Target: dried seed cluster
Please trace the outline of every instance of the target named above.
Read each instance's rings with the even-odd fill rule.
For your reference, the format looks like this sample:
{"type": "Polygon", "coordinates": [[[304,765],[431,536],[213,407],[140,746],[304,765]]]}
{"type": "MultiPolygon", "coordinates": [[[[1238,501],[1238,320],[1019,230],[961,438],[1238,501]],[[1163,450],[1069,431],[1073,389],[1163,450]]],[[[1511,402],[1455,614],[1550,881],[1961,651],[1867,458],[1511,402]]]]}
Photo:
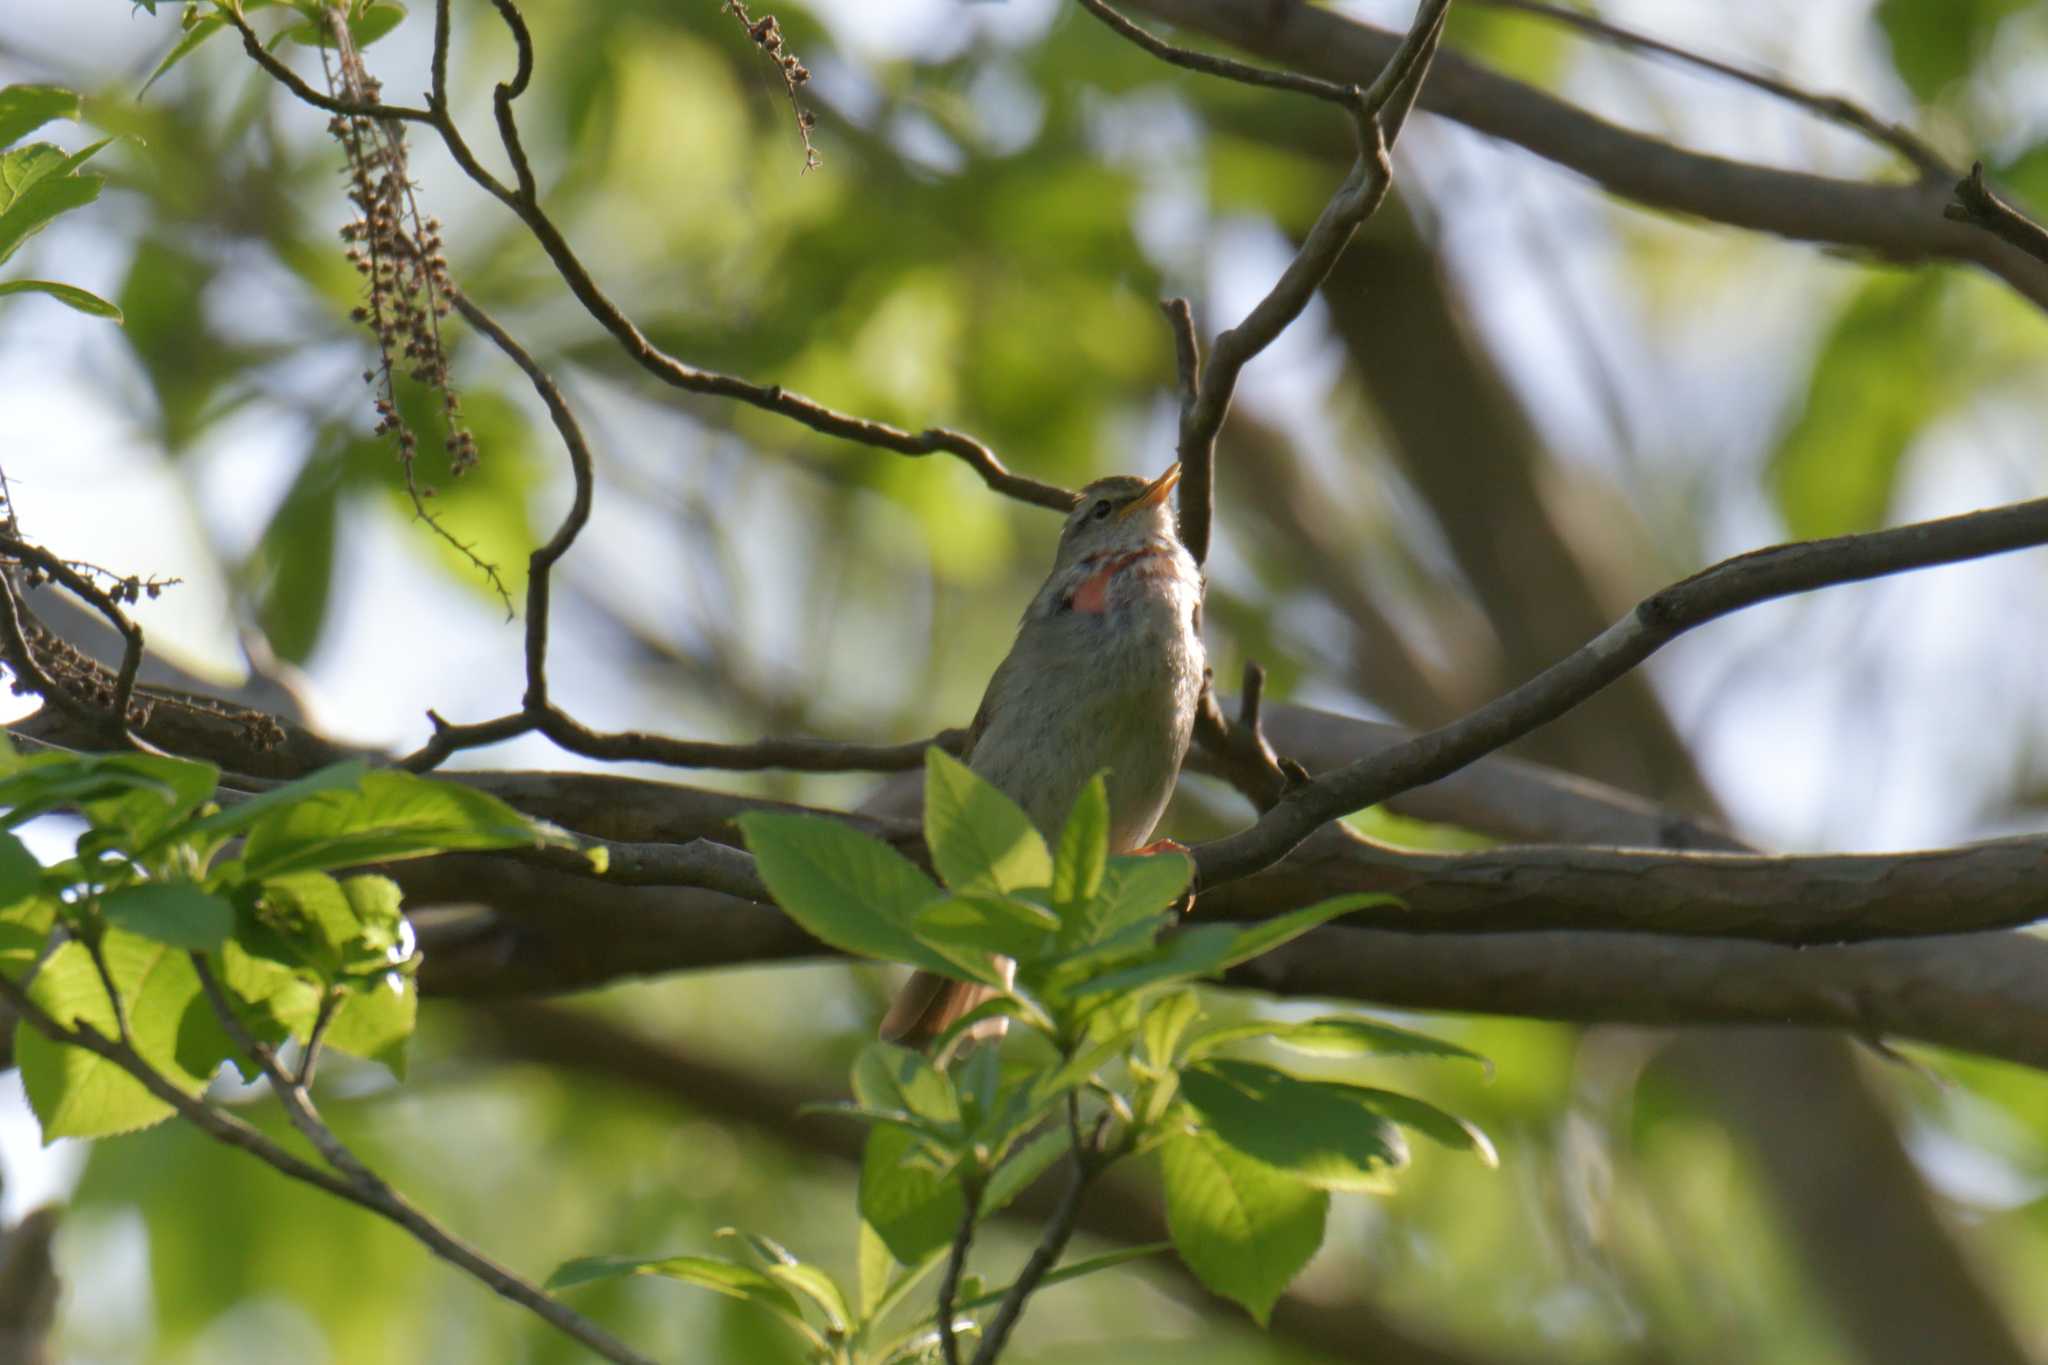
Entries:
{"type": "Polygon", "coordinates": [[[766,15],[758,21],[752,19],[743,0],[727,0],[725,10],[745,27],[751,40],[775,62],[784,82],[805,154],[805,171],[820,165],[820,159],[811,140],[811,133],[816,123],[816,116],[803,106],[798,93],[812,75],[799,59],[785,50],[784,39],[774,15],[766,15]]]}

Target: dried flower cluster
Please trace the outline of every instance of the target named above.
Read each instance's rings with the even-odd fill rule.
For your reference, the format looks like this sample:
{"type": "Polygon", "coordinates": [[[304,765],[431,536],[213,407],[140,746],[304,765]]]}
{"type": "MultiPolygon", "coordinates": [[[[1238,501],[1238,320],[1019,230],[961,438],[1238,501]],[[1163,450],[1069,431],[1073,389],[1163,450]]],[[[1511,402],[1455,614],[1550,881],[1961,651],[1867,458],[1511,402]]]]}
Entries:
{"type": "MultiPolygon", "coordinates": [[[[341,229],[348,261],[366,281],[366,300],[350,316],[370,329],[379,349],[380,364],[363,375],[376,394],[377,434],[393,436],[410,480],[418,441],[398,411],[394,380],[399,373],[438,392],[449,432],[448,445],[451,472],[459,476],[476,462],[474,436],[460,423],[460,407],[440,334],[440,321],[451,311],[453,291],[438,220],[421,216],[409,178],[402,127],[365,117],[335,116],[328,128],[344,148],[350,185],[348,196],[358,215],[341,229]]],[[[342,47],[331,84],[355,103],[375,103],[382,92],[352,48],[342,47]]]]}
{"type": "Polygon", "coordinates": [[[773,15],[766,15],[758,21],[752,19],[743,0],[726,0],[725,10],[745,27],[751,40],[774,60],[784,82],[805,154],[804,171],[817,167],[820,159],[811,140],[811,133],[816,123],[816,116],[803,106],[799,97],[800,88],[809,82],[811,73],[794,55],[786,51],[778,22],[773,15]]]}
{"type": "MultiPolygon", "coordinates": [[[[439,219],[422,215],[409,174],[404,126],[396,121],[353,115],[336,115],[328,129],[344,149],[349,200],[357,215],[340,230],[350,264],[365,280],[366,298],[350,315],[370,330],[378,347],[379,363],[362,374],[374,395],[377,434],[394,439],[416,515],[482,572],[511,613],[511,597],[498,569],[449,531],[425,505],[437,490],[416,477],[418,440],[399,407],[396,384],[399,375],[428,387],[439,396],[450,474],[460,477],[477,463],[479,451],[473,433],[463,424],[440,324],[451,313],[456,293],[447,262],[439,219]]],[[[330,92],[356,106],[371,106],[381,101],[381,83],[370,74],[348,32],[344,13],[339,8],[330,15],[333,45],[321,49],[330,92]]]]}

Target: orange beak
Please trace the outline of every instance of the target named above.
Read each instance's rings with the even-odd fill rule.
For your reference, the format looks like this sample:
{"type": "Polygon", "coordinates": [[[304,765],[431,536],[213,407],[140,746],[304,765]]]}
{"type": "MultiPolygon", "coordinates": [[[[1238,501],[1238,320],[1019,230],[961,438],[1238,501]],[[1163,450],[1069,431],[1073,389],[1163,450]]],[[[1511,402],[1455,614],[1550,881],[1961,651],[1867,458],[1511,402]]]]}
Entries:
{"type": "Polygon", "coordinates": [[[1135,498],[1121,509],[1117,515],[1119,520],[1125,519],[1144,509],[1161,505],[1177,485],[1181,477],[1182,467],[1177,461],[1153,481],[1135,498]]]}

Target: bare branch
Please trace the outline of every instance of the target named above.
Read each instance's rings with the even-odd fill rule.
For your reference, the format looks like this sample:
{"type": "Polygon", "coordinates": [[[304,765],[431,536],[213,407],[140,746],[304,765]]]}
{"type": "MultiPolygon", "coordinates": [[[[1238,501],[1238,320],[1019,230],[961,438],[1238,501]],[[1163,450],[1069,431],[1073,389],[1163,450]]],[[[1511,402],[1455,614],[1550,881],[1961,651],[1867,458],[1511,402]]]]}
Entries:
{"type": "MultiPolygon", "coordinates": [[[[1891,261],[1950,260],[1978,264],[2040,306],[2048,308],[2048,265],[2001,240],[1941,219],[1947,188],[1939,184],[1873,184],[1772,168],[1684,150],[1658,138],[1619,127],[1554,96],[1450,53],[1437,60],[1421,106],[1584,175],[1610,192],[1641,204],[1728,225],[1873,252],[1891,261]]],[[[1331,79],[1380,66],[1395,48],[1399,36],[1299,0],[1268,0],[1252,6],[1237,0],[1126,0],[1126,5],[1292,68],[1331,79]]]]}
{"type": "Polygon", "coordinates": [[[636,1352],[584,1317],[459,1239],[415,1207],[357,1157],[317,1115],[304,1085],[285,1072],[272,1049],[247,1031],[201,952],[189,956],[214,1013],[235,1044],[259,1065],[291,1123],[339,1174],[354,1202],[398,1225],[434,1254],[452,1263],[509,1301],[527,1309],[606,1359],[626,1365],[653,1365],[651,1359],[636,1352]]]}
{"type": "MultiPolygon", "coordinates": [[[[1450,0],[1422,0],[1407,36],[1382,67],[1372,86],[1347,100],[1362,142],[1359,156],[1275,285],[1239,325],[1216,336],[1206,367],[1198,376],[1182,362],[1183,398],[1177,451],[1184,472],[1179,492],[1180,527],[1183,540],[1198,565],[1206,561],[1213,523],[1215,441],[1229,408],[1241,370],[1296,319],[1326,278],[1357,229],[1381,205],[1393,181],[1389,152],[1422,85],[1441,35],[1450,0]]],[[[1177,351],[1187,345],[1179,336],[1179,318],[1168,304],[1169,315],[1176,327],[1177,351]]]]}
{"type": "Polygon", "coordinates": [[[1349,109],[1354,107],[1361,93],[1359,87],[1290,72],[1257,67],[1225,57],[1173,46],[1135,23],[1102,0],[1078,0],[1083,8],[1125,39],[1163,61],[1193,71],[1249,85],[1309,95],[1349,109]]]}
{"type": "Polygon", "coordinates": [[[1763,72],[1732,65],[1620,26],[1592,14],[1539,0],[1473,0],[1479,4],[1531,14],[1571,27],[1596,39],[1627,50],[1660,56],[1742,83],[1861,134],[1902,157],[1927,181],[1944,181],[1955,177],[1955,170],[1936,148],[1901,124],[1889,122],[1845,97],[1815,94],[1763,72]]]}
{"type": "Polygon", "coordinates": [[[1436,780],[1557,717],[1633,668],[1672,639],[1708,621],[1774,598],[2048,543],[2048,498],[1898,528],[1761,549],[1723,562],[1644,599],[1630,614],[1574,653],[1495,701],[1384,754],[1325,775],[1288,793],[1250,829],[1193,849],[1203,891],[1270,866],[1321,825],[1413,786],[1436,780]]]}

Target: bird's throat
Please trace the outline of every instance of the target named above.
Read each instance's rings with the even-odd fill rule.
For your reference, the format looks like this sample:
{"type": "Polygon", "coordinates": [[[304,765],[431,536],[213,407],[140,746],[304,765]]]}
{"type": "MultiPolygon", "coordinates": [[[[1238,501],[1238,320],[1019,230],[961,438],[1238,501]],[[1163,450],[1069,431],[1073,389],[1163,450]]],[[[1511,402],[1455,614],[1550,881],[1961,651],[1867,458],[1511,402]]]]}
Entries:
{"type": "Polygon", "coordinates": [[[1086,614],[1106,614],[1110,607],[1109,597],[1112,584],[1118,575],[1148,560],[1164,560],[1169,552],[1158,547],[1148,546],[1141,549],[1120,553],[1107,558],[1074,589],[1067,603],[1071,610],[1086,614]]]}

